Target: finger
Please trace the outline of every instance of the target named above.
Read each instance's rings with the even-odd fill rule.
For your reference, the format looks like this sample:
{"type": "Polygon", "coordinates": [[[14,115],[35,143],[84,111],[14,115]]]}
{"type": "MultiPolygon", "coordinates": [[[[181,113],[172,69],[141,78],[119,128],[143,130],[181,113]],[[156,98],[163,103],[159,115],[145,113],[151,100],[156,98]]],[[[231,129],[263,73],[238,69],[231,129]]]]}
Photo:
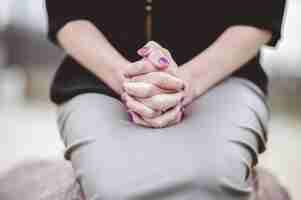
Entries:
{"type": "Polygon", "coordinates": [[[153,41],[150,41],[142,48],[138,50],[138,54],[144,57],[149,59],[159,70],[163,70],[173,75],[176,75],[176,71],[178,67],[178,66],[172,57],[170,52],[159,44],[153,41]]]}
{"type": "Polygon", "coordinates": [[[163,52],[160,51],[153,51],[147,58],[158,70],[163,71],[175,76],[177,75],[176,71],[177,71],[178,66],[173,59],[161,53],[163,52]]]}
{"type": "Polygon", "coordinates": [[[168,73],[174,76],[178,76],[177,72],[178,66],[176,62],[175,62],[171,56],[169,56],[169,59],[170,65],[165,69],[163,71],[168,73]]]}
{"type": "MultiPolygon", "coordinates": [[[[156,43],[154,43],[160,46],[157,48],[159,52],[162,52],[164,56],[168,61],[169,64],[168,67],[163,70],[163,71],[175,76],[177,75],[176,71],[177,72],[178,65],[177,64],[173,58],[169,50],[165,48],[164,48],[158,44],[156,43]]],[[[156,61],[151,59],[153,58],[150,56],[149,58],[152,63],[156,61]]],[[[154,51],[154,54],[156,54],[156,51],[154,51]]]]}
{"type": "Polygon", "coordinates": [[[163,94],[168,94],[174,92],[170,90],[166,90],[159,88],[152,84],[143,82],[125,82],[123,85],[124,90],[130,95],[134,97],[141,98],[148,98],[156,95],[163,94]]]}
{"type": "Polygon", "coordinates": [[[164,49],[160,44],[154,41],[150,41],[148,42],[141,48],[137,51],[138,55],[142,56],[143,57],[148,57],[151,52],[155,50],[161,50],[163,51],[164,49]]]}
{"type": "Polygon", "coordinates": [[[184,96],[185,95],[181,92],[177,93],[171,94],[161,94],[153,96],[149,98],[141,99],[138,98],[137,100],[141,102],[144,105],[153,110],[160,111],[164,112],[169,109],[176,106],[177,105],[183,100],[184,96]]]}
{"type": "Polygon", "coordinates": [[[177,106],[171,110],[157,117],[152,119],[144,118],[143,119],[149,124],[156,128],[162,128],[168,126],[168,124],[175,121],[178,117],[178,113],[181,112],[181,105],[179,105],[177,106]]]}
{"type": "Polygon", "coordinates": [[[167,126],[170,126],[175,125],[181,122],[183,118],[183,112],[179,112],[175,120],[170,122],[167,126]]]}
{"type": "Polygon", "coordinates": [[[181,91],[185,86],[185,82],[180,79],[174,76],[164,72],[150,72],[150,73],[142,75],[139,75],[134,77],[129,80],[131,82],[143,82],[152,84],[162,89],[169,90],[181,91]]]}
{"type": "Polygon", "coordinates": [[[125,101],[125,103],[128,109],[135,112],[144,117],[151,118],[153,118],[158,116],[162,113],[158,112],[157,112],[141,103],[142,102],[137,101],[126,93],[125,93],[123,94],[122,95],[122,99],[126,100],[125,101]]]}
{"type": "Polygon", "coordinates": [[[186,93],[185,97],[182,102],[183,108],[185,108],[193,102],[195,98],[199,97],[198,96],[192,95],[190,94],[195,94],[196,92],[195,93],[193,86],[192,88],[189,84],[185,84],[185,87],[183,91],[185,95],[186,93]]]}
{"type": "MultiPolygon", "coordinates": [[[[145,127],[152,128],[159,128],[161,127],[156,127],[148,123],[135,113],[134,112],[130,112],[130,114],[132,118],[134,123],[145,127]]],[[[183,113],[181,112],[178,113],[176,118],[165,126],[165,127],[175,125],[181,122],[182,120],[183,113]]]]}
{"type": "Polygon", "coordinates": [[[164,55],[162,51],[158,50],[155,50],[151,52],[147,58],[158,70],[164,70],[168,68],[170,64],[170,62],[168,58],[164,55]]]}
{"type": "Polygon", "coordinates": [[[128,109],[137,113],[145,117],[153,118],[155,115],[155,111],[154,111],[141,103],[135,100],[127,94],[125,92],[122,96],[122,97],[125,101],[125,103],[128,109]]]}
{"type": "Polygon", "coordinates": [[[134,123],[138,125],[140,125],[146,127],[152,128],[152,126],[146,122],[135,113],[132,111],[130,111],[129,114],[130,114],[132,118],[134,123]]]}
{"type": "MultiPolygon", "coordinates": [[[[134,112],[130,112],[130,114],[132,118],[134,123],[138,125],[150,128],[159,128],[161,127],[156,127],[148,123],[135,113],[134,112]]],[[[167,124],[165,127],[175,125],[181,122],[182,120],[182,114],[183,116],[182,112],[179,112],[177,115],[176,119],[167,124]]]]}
{"type": "Polygon", "coordinates": [[[148,57],[152,50],[150,47],[145,45],[145,46],[137,50],[138,55],[140,55],[140,56],[145,58],[148,57]]]}
{"type": "Polygon", "coordinates": [[[149,60],[144,58],[136,62],[130,64],[127,68],[125,72],[125,76],[127,77],[131,77],[148,73],[158,71],[158,70],[149,60]]]}
{"type": "Polygon", "coordinates": [[[166,69],[169,65],[170,64],[169,60],[165,54],[164,53],[163,47],[157,43],[153,41],[150,41],[141,49],[138,50],[138,54],[144,57],[149,59],[152,63],[154,65],[160,70],[166,69]]]}

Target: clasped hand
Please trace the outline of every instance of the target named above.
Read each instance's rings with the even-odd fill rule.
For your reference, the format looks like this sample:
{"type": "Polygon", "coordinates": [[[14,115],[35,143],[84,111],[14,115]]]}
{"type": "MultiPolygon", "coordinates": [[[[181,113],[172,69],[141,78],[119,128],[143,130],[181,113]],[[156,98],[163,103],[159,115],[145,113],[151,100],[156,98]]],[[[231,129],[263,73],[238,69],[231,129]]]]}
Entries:
{"type": "Polygon", "coordinates": [[[155,42],[152,41],[147,43],[144,47],[138,50],[137,52],[142,58],[142,59],[129,65],[126,70],[124,75],[126,76],[123,86],[123,90],[122,99],[133,122],[142,126],[156,128],[161,128],[177,124],[183,119],[183,113],[184,111],[182,103],[185,97],[185,91],[189,85],[177,76],[178,66],[172,57],[169,51],[163,48],[155,42]]]}

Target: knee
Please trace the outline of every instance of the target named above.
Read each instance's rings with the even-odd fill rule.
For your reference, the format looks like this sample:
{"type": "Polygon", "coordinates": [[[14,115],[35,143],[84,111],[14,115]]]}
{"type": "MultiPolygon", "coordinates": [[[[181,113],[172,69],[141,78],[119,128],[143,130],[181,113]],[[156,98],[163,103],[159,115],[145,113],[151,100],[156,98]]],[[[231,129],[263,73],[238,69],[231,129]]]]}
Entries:
{"type": "Polygon", "coordinates": [[[117,123],[126,119],[126,115],[123,105],[115,99],[111,97],[99,94],[82,94],[84,95],[79,95],[66,102],[58,107],[57,116],[57,123],[61,137],[66,145],[76,142],[81,141],[88,138],[92,139],[99,135],[97,131],[101,128],[102,132],[108,132],[117,126],[116,122],[117,123]],[[110,115],[106,114],[110,112],[110,115]]]}
{"type": "Polygon", "coordinates": [[[233,195],[240,197],[245,197],[249,196],[252,191],[251,182],[251,166],[252,164],[250,159],[246,157],[243,153],[234,148],[227,147],[227,149],[222,148],[215,156],[211,156],[209,161],[206,163],[208,164],[202,173],[203,178],[200,181],[201,187],[207,192],[211,192],[215,195],[221,195],[224,199],[233,199],[233,195]]]}
{"type": "Polygon", "coordinates": [[[85,180],[83,177],[80,181],[85,199],[90,200],[103,200],[120,199],[124,200],[135,199],[134,197],[135,195],[133,191],[131,191],[127,190],[127,185],[122,187],[115,181],[119,181],[115,179],[109,180],[102,180],[99,176],[97,180],[94,176],[93,180],[91,180],[91,177],[87,178],[87,176],[85,180]]]}

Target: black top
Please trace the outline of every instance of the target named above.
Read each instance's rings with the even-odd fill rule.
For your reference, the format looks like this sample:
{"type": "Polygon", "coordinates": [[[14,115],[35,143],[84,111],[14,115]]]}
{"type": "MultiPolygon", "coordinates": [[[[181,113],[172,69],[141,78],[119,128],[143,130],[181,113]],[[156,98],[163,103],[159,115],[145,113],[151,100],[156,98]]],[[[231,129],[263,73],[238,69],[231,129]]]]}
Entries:
{"type": "MultiPolygon", "coordinates": [[[[170,50],[176,62],[181,65],[200,53],[216,40],[225,30],[232,25],[248,25],[272,31],[273,36],[267,45],[275,46],[281,35],[281,27],[285,4],[285,0],[210,0],[204,1],[192,0],[188,1],[168,0],[152,0],[152,17],[153,21],[152,30],[152,39],[170,50]]],[[[131,61],[136,61],[140,59],[135,51],[140,48],[147,42],[145,30],[145,19],[147,14],[146,7],[148,0],[133,0],[129,1],[119,0],[112,0],[104,2],[93,0],[86,1],[78,0],[73,1],[61,0],[46,0],[46,4],[49,17],[49,39],[57,45],[56,34],[67,22],[74,20],[85,19],[89,20],[97,26],[116,49],[125,57],[131,61]]],[[[51,98],[53,102],[59,104],[79,94],[90,92],[96,92],[105,94],[119,99],[118,95],[103,82],[69,56],[67,56],[64,60],[57,72],[51,87],[51,98]]],[[[234,73],[233,76],[239,76],[250,80],[259,86],[265,94],[267,91],[267,85],[268,79],[260,64],[259,54],[234,73]]]]}

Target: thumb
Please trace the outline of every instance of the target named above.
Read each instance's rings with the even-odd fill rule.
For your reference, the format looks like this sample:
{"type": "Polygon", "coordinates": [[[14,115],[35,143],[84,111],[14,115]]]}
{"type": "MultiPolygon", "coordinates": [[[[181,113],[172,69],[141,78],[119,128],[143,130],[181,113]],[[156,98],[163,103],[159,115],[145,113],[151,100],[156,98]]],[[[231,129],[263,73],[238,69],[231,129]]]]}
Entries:
{"type": "Polygon", "coordinates": [[[161,45],[153,41],[150,41],[142,48],[138,50],[138,54],[148,59],[158,70],[162,70],[174,75],[177,68],[178,67],[176,63],[172,57],[169,51],[161,46],[161,45]]]}

